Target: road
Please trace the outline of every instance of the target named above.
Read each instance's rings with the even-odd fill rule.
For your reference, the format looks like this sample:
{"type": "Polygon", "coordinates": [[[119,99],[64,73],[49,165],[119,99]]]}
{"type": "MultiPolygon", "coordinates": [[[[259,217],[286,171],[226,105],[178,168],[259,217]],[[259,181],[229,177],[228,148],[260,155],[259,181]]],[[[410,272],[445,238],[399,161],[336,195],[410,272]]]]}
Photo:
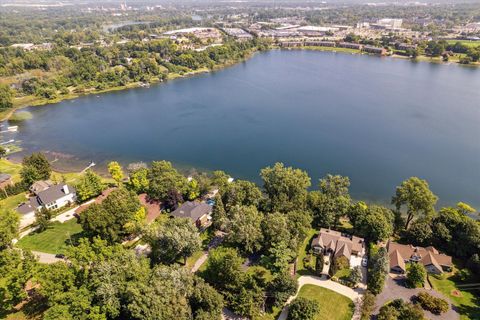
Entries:
{"type": "Polygon", "coordinates": [[[314,276],[301,276],[298,280],[298,290],[296,294],[288,299],[285,306],[282,311],[278,319],[279,320],[286,320],[288,313],[288,304],[294,300],[303,285],[309,284],[319,286],[331,290],[347,297],[353,301],[355,305],[355,311],[352,319],[360,319],[360,306],[361,298],[363,294],[364,289],[353,289],[333,281],[324,279],[314,276]]]}

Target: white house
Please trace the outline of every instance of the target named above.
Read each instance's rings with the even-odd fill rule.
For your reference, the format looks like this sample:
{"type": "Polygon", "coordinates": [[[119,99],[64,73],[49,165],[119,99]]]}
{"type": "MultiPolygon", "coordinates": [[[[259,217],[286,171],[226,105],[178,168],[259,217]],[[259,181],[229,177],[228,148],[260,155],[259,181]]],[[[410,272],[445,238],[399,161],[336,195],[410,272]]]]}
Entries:
{"type": "Polygon", "coordinates": [[[45,188],[39,188],[44,190],[35,189],[34,196],[30,197],[28,201],[21,204],[16,210],[22,215],[20,226],[22,228],[31,224],[35,221],[35,211],[45,208],[51,210],[55,210],[66,206],[76,201],[76,190],[72,187],[65,184],[60,184],[56,185],[51,185],[45,188]]]}

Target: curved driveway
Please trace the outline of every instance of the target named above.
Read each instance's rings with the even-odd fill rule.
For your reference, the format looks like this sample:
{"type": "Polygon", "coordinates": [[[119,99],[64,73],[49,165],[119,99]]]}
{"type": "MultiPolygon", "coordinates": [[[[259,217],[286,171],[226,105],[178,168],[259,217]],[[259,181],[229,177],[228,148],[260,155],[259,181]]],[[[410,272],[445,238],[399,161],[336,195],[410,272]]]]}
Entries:
{"type": "Polygon", "coordinates": [[[314,285],[328,289],[345,296],[352,300],[355,305],[355,311],[352,319],[360,319],[359,313],[360,307],[361,298],[363,294],[364,289],[353,289],[333,281],[324,279],[318,277],[312,276],[301,276],[298,280],[298,290],[296,295],[291,297],[287,300],[286,304],[277,320],[286,320],[288,313],[288,305],[297,295],[303,285],[309,284],[314,285]]]}

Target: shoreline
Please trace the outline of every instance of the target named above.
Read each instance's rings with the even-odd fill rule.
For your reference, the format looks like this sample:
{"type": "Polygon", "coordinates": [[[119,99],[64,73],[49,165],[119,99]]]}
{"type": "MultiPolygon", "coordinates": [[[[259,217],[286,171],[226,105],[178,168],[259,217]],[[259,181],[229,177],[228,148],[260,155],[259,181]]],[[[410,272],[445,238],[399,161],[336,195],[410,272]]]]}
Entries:
{"type": "MultiPolygon", "coordinates": [[[[123,86],[119,86],[98,90],[94,89],[83,93],[71,93],[51,100],[33,96],[27,96],[19,98],[15,98],[14,105],[11,109],[0,113],[0,121],[8,121],[13,114],[17,111],[29,107],[41,106],[59,103],[63,101],[76,99],[86,95],[100,94],[138,88],[142,87],[142,82],[134,82],[123,86]],[[25,101],[18,101],[23,99],[25,101]]],[[[304,51],[302,50],[310,51],[331,52],[341,54],[346,54],[361,55],[408,60],[412,62],[424,62],[445,65],[456,65],[464,67],[480,68],[480,63],[465,65],[461,64],[457,61],[442,61],[441,58],[433,58],[422,55],[414,59],[409,57],[395,54],[382,56],[367,53],[354,49],[331,47],[306,47],[284,48],[275,46],[264,51],[278,50],[295,51],[293,50],[304,51]]],[[[237,61],[230,61],[220,65],[215,66],[211,69],[203,68],[191,71],[182,75],[174,73],[167,75],[165,81],[155,78],[148,84],[159,84],[178,79],[182,79],[192,77],[200,74],[216,72],[246,61],[253,57],[257,53],[262,51],[256,50],[252,50],[246,57],[237,61]]]]}
{"type": "MultiPolygon", "coordinates": [[[[123,86],[119,86],[98,90],[94,89],[81,93],[70,93],[54,99],[49,99],[32,96],[26,96],[18,98],[14,98],[13,107],[10,109],[0,113],[0,121],[8,121],[13,114],[18,111],[25,108],[42,106],[59,103],[64,101],[76,99],[85,96],[97,94],[101,94],[132,89],[141,88],[143,82],[133,82],[123,86]]],[[[148,84],[151,85],[155,85],[178,79],[184,79],[203,74],[210,73],[225,69],[248,60],[256,54],[260,50],[252,50],[245,58],[234,61],[229,61],[220,65],[216,65],[212,69],[202,68],[188,72],[184,74],[180,74],[174,73],[168,74],[166,80],[161,80],[157,78],[153,78],[148,84]]]]}

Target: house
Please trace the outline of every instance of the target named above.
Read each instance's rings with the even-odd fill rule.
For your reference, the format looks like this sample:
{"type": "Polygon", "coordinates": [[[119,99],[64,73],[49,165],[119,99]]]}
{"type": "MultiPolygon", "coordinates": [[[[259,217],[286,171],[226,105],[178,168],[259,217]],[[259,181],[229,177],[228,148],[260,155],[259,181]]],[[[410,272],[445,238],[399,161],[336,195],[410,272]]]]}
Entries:
{"type": "Polygon", "coordinates": [[[355,43],[345,42],[341,42],[338,46],[338,47],[345,48],[360,50],[363,48],[363,45],[355,43]]]}
{"type": "Polygon", "coordinates": [[[390,241],[388,241],[387,248],[390,262],[390,271],[397,273],[406,273],[406,263],[422,263],[429,273],[440,274],[446,271],[450,271],[453,265],[451,256],[439,253],[433,246],[425,247],[416,247],[412,245],[405,245],[390,241]]]}
{"type": "Polygon", "coordinates": [[[3,189],[9,185],[12,185],[13,183],[11,177],[11,175],[3,173],[0,173],[0,189],[3,189]]]}
{"type": "Polygon", "coordinates": [[[37,184],[34,189],[34,196],[30,197],[28,200],[17,207],[17,211],[22,215],[21,228],[34,222],[35,218],[35,211],[45,208],[51,210],[55,210],[66,206],[76,201],[76,190],[72,187],[66,184],[52,185],[47,188],[43,189],[43,185],[37,184]]]}
{"type": "Polygon", "coordinates": [[[210,225],[212,217],[211,216],[212,210],[212,206],[209,205],[203,202],[188,201],[184,203],[178,208],[169,214],[172,216],[178,218],[190,218],[196,226],[200,228],[204,228],[210,225]]]}
{"type": "Polygon", "coordinates": [[[332,41],[306,41],[305,44],[307,46],[312,46],[329,47],[335,47],[336,45],[336,43],[332,41]]]}
{"type": "Polygon", "coordinates": [[[362,50],[365,52],[380,55],[386,55],[387,51],[385,48],[379,47],[368,46],[364,46],[362,50]]]}
{"type": "Polygon", "coordinates": [[[53,182],[49,180],[41,180],[43,181],[38,181],[34,183],[30,186],[29,191],[33,193],[34,194],[36,194],[47,189],[53,185],[53,182]]]}
{"type": "Polygon", "coordinates": [[[334,258],[345,257],[349,262],[352,256],[363,256],[365,252],[365,239],[354,236],[344,236],[341,232],[323,228],[322,227],[318,235],[318,236],[313,239],[311,245],[312,249],[317,253],[321,253],[325,255],[330,255],[334,258]]]}

